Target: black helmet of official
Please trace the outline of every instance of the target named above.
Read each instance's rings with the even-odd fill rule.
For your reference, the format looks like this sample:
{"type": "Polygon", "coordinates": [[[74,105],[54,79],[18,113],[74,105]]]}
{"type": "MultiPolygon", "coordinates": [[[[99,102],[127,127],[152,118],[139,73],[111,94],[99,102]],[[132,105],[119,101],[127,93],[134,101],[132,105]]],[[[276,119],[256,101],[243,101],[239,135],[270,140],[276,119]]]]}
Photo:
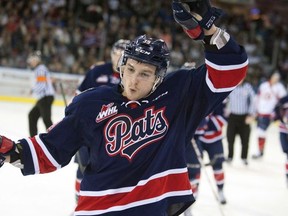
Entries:
{"type": "Polygon", "coordinates": [[[126,47],[123,54],[122,59],[120,63],[121,65],[125,65],[127,61],[128,57],[129,58],[142,62],[156,66],[156,80],[151,92],[152,93],[156,88],[156,87],[160,85],[166,73],[167,69],[169,65],[170,57],[170,53],[168,48],[164,40],[160,39],[149,38],[145,35],[141,35],[135,39],[129,44],[126,47]]]}

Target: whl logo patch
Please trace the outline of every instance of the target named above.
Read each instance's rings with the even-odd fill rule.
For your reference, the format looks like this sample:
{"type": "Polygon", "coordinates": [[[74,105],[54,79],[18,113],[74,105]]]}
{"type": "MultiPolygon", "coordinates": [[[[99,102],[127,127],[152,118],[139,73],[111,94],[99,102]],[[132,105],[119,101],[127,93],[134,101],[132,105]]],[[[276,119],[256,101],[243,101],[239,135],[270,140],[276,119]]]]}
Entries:
{"type": "Polygon", "coordinates": [[[111,103],[107,105],[102,105],[101,111],[99,113],[96,118],[96,122],[98,123],[108,118],[117,114],[118,112],[118,110],[116,106],[112,106],[115,104],[113,103],[111,103]]]}

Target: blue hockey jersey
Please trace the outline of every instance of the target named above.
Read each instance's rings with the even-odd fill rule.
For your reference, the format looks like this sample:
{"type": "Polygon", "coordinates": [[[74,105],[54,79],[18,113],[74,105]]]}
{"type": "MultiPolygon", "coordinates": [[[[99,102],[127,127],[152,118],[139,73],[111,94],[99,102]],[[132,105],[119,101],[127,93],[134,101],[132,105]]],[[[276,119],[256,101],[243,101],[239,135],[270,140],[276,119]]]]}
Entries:
{"type": "Polygon", "coordinates": [[[107,85],[111,86],[119,83],[120,79],[119,73],[113,71],[113,67],[111,62],[107,62],[107,63],[95,66],[90,69],[85,76],[84,80],[82,82],[78,88],[78,93],[82,92],[90,88],[97,87],[103,85],[107,85]]]}
{"type": "Polygon", "coordinates": [[[214,143],[219,140],[222,140],[223,138],[222,129],[227,122],[226,118],[224,115],[224,113],[225,103],[220,103],[215,109],[215,110],[206,117],[206,123],[205,128],[202,133],[202,134],[199,135],[198,139],[204,143],[214,143]]]}
{"type": "Polygon", "coordinates": [[[90,155],[90,161],[85,171],[83,180],[81,184],[79,200],[74,216],[90,215],[153,216],[167,215],[168,206],[179,203],[188,204],[178,211],[177,215],[184,211],[194,200],[188,176],[185,157],[185,146],[187,139],[191,139],[200,121],[212,111],[214,107],[223,101],[227,96],[245,76],[248,64],[246,52],[231,38],[227,44],[220,50],[205,52],[206,64],[194,70],[181,70],[167,75],[161,85],[151,95],[138,101],[139,106],[135,108],[130,108],[128,100],[121,94],[117,85],[113,87],[103,86],[89,90],[75,97],[73,101],[65,110],[65,117],[47,133],[20,140],[23,146],[22,161],[24,165],[22,173],[26,175],[51,172],[68,164],[73,156],[81,146],[88,146],[90,155]]]}
{"type": "MultiPolygon", "coordinates": [[[[79,86],[76,93],[78,94],[88,89],[101,86],[103,85],[112,86],[119,84],[120,80],[120,76],[119,73],[114,71],[113,68],[112,62],[108,62],[103,64],[97,65],[93,65],[87,73],[84,79],[79,86]]],[[[89,160],[89,149],[83,146],[82,149],[81,147],[75,157],[75,162],[81,164],[80,166],[85,166],[88,164],[89,160]]],[[[80,167],[77,171],[77,178],[82,180],[83,176],[83,172],[81,168],[80,167]]]]}
{"type": "Polygon", "coordinates": [[[276,105],[274,110],[275,114],[275,120],[279,120],[279,129],[280,133],[288,134],[288,121],[287,123],[288,115],[288,95],[286,95],[279,100],[277,105],[276,105]]]}

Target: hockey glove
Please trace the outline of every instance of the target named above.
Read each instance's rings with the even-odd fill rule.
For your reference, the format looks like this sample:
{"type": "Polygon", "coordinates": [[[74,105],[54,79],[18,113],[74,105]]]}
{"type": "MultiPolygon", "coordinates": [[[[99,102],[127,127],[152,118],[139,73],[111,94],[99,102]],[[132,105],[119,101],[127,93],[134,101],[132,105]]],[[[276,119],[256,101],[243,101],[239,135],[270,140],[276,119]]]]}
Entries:
{"type": "Polygon", "coordinates": [[[0,135],[0,167],[2,167],[4,163],[5,159],[5,156],[7,156],[14,152],[15,152],[15,143],[11,140],[10,139],[0,135]]]}
{"type": "Polygon", "coordinates": [[[213,7],[211,7],[210,0],[183,0],[180,2],[186,3],[189,7],[191,12],[198,14],[203,18],[201,19],[203,20],[199,21],[199,25],[203,28],[209,30],[212,26],[215,21],[221,16],[223,15],[223,11],[221,9],[213,7]]]}
{"type": "Polygon", "coordinates": [[[201,40],[204,38],[204,34],[203,30],[200,26],[196,18],[185,8],[183,4],[178,1],[173,1],[172,5],[173,13],[173,14],[175,21],[181,25],[185,33],[191,38],[195,40],[201,40]]]}

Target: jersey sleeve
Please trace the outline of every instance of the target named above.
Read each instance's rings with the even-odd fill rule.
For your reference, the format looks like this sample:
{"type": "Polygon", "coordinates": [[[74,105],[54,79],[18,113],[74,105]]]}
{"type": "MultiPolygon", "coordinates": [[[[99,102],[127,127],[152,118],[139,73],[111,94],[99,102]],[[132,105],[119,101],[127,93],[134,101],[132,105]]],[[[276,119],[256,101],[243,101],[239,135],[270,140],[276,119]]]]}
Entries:
{"type": "Polygon", "coordinates": [[[232,37],[231,37],[227,44],[223,48],[219,50],[211,51],[205,51],[205,63],[207,68],[206,81],[211,91],[216,92],[223,92],[232,91],[246,75],[247,70],[248,66],[248,58],[245,49],[241,46],[236,43],[232,37]]]}
{"type": "Polygon", "coordinates": [[[25,167],[21,170],[23,175],[38,174],[47,173],[52,172],[67,165],[70,161],[73,156],[77,151],[83,143],[81,127],[82,128],[83,126],[82,122],[68,106],[68,114],[63,120],[56,124],[52,126],[52,129],[46,133],[44,133],[31,137],[20,140],[19,141],[22,145],[22,156],[21,160],[25,167]]]}
{"type": "Polygon", "coordinates": [[[78,93],[82,92],[92,87],[94,87],[93,84],[94,79],[93,78],[93,69],[92,69],[88,71],[83,80],[79,86],[77,90],[78,93]]]}
{"type": "Polygon", "coordinates": [[[218,50],[207,50],[205,56],[205,64],[194,70],[186,71],[178,71],[181,73],[185,73],[180,82],[178,83],[183,87],[179,98],[183,99],[180,101],[187,104],[185,112],[186,114],[186,123],[185,127],[187,130],[187,136],[190,136],[191,132],[195,131],[195,125],[196,123],[196,128],[202,119],[213,111],[230,93],[245,77],[248,65],[248,59],[244,48],[240,46],[231,38],[230,38],[229,42],[222,48],[218,50]]]}
{"type": "Polygon", "coordinates": [[[287,92],[283,84],[281,83],[279,83],[279,91],[277,97],[279,99],[283,98],[286,94],[287,96],[287,92]]]}

